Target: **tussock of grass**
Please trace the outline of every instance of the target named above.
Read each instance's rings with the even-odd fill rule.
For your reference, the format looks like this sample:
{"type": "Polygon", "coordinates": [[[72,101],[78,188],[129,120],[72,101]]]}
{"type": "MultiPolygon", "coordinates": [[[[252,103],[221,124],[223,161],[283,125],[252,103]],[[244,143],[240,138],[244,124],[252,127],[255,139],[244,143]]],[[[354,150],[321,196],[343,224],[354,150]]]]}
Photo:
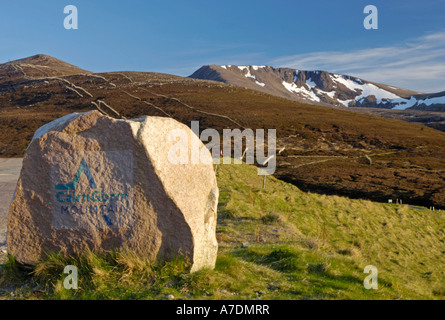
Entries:
{"type": "Polygon", "coordinates": [[[0,289],[2,285],[3,286],[9,285],[20,284],[26,277],[26,273],[22,272],[21,271],[14,258],[12,255],[8,255],[6,261],[1,265],[0,266],[0,289]]]}
{"type": "Polygon", "coordinates": [[[282,222],[282,219],[280,215],[275,213],[270,213],[266,215],[261,217],[261,221],[265,224],[278,223],[282,222]]]}
{"type": "Polygon", "coordinates": [[[273,268],[279,271],[290,272],[294,271],[298,271],[300,263],[298,259],[298,255],[292,250],[288,248],[282,249],[276,249],[266,256],[265,259],[269,264],[273,268]]]}
{"type": "Polygon", "coordinates": [[[170,294],[179,299],[444,299],[445,229],[444,212],[412,209],[404,205],[374,203],[370,201],[305,193],[294,186],[270,177],[266,178],[266,188],[262,189],[263,179],[257,174],[255,166],[244,165],[219,165],[217,174],[220,193],[217,233],[219,249],[215,270],[203,270],[190,275],[188,262],[181,257],[165,263],[157,263],[142,258],[128,250],[97,254],[90,251],[79,257],[67,257],[57,254],[51,255],[36,266],[32,272],[21,270],[11,256],[0,272],[0,286],[9,289],[0,292],[0,298],[10,297],[9,292],[14,292],[16,298],[85,299],[165,299],[170,294]],[[79,290],[68,290],[63,287],[65,265],[75,265],[79,271],[79,290]],[[362,273],[368,264],[378,267],[378,290],[366,290],[362,282],[368,274],[362,273]],[[242,248],[241,243],[250,243],[242,248]]]}

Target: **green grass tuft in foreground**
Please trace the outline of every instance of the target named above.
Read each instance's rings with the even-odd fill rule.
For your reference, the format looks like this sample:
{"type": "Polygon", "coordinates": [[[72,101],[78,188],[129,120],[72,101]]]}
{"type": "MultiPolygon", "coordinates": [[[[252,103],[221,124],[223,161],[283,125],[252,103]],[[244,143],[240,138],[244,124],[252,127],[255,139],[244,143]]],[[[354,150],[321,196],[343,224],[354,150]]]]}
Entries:
{"type": "Polygon", "coordinates": [[[294,186],[267,176],[266,189],[262,188],[263,178],[257,175],[256,167],[244,165],[219,165],[217,174],[220,193],[217,233],[219,249],[215,270],[204,270],[189,275],[187,262],[180,257],[167,263],[153,263],[128,251],[99,253],[88,252],[80,257],[69,258],[58,254],[51,255],[31,270],[21,270],[11,256],[0,268],[0,299],[166,299],[169,294],[178,299],[445,299],[445,223],[444,212],[412,209],[405,205],[375,203],[367,200],[353,200],[342,197],[304,193],[294,186]],[[65,265],[75,265],[79,271],[79,290],[68,290],[63,287],[65,265]],[[368,274],[362,273],[368,264],[378,267],[378,290],[366,290],[362,282],[368,274]]]}

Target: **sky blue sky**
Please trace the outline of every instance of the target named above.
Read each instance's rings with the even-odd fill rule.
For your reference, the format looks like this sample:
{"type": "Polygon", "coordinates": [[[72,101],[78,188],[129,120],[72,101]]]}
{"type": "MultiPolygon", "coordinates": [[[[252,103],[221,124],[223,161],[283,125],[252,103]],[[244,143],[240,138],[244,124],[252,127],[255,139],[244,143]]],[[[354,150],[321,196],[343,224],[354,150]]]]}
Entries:
{"type": "Polygon", "coordinates": [[[272,65],[278,67],[287,66],[302,69],[318,69],[355,75],[366,79],[426,92],[445,91],[445,0],[390,0],[302,1],[228,0],[224,1],[202,0],[148,0],[103,1],[47,0],[43,1],[3,0],[0,12],[0,63],[40,53],[45,53],[92,71],[106,71],[129,70],[163,72],[187,76],[204,64],[272,65]],[[79,30],[65,30],[63,26],[64,15],[63,8],[71,4],[77,6],[79,13],[79,30]],[[379,14],[379,30],[367,30],[363,27],[364,7],[369,4],[377,6],[379,14]]]}

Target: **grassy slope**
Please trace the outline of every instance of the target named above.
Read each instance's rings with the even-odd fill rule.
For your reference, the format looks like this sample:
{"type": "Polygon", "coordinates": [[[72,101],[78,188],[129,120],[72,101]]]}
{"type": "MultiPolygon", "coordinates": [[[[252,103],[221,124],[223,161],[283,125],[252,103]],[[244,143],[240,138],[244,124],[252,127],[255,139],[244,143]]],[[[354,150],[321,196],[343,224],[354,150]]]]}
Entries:
{"type": "Polygon", "coordinates": [[[56,255],[41,263],[31,276],[17,269],[12,261],[7,262],[0,275],[0,293],[2,297],[27,298],[165,299],[168,294],[184,299],[425,299],[445,299],[445,276],[443,268],[445,261],[445,212],[411,209],[405,205],[381,204],[363,200],[353,200],[336,196],[326,196],[302,192],[294,186],[267,176],[266,189],[262,188],[263,178],[256,175],[256,167],[244,165],[219,165],[217,174],[220,191],[219,215],[217,231],[219,250],[216,269],[187,274],[185,262],[181,259],[162,265],[154,265],[127,252],[113,253],[99,256],[91,253],[76,259],[67,259],[56,255]],[[81,290],[69,291],[62,288],[63,267],[71,263],[79,267],[81,290]],[[365,265],[375,265],[379,271],[379,290],[365,290],[363,285],[365,265]],[[241,247],[242,242],[249,242],[246,248],[241,247]]]}

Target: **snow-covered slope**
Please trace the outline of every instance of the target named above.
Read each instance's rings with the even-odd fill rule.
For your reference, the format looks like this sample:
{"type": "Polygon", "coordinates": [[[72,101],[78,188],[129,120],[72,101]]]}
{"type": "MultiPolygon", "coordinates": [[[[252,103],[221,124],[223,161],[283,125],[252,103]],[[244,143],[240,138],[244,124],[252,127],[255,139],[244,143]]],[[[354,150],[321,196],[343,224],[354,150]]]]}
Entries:
{"type": "Polygon", "coordinates": [[[445,110],[445,92],[428,95],[387,85],[371,82],[352,76],[329,73],[325,71],[307,71],[284,68],[275,68],[268,66],[261,66],[209,65],[201,68],[189,77],[195,78],[220,81],[299,101],[341,107],[368,107],[394,109],[404,109],[445,110]]]}
{"type": "Polygon", "coordinates": [[[414,109],[431,110],[445,110],[439,106],[445,106],[445,92],[441,92],[436,94],[412,96],[405,99],[401,98],[392,100],[393,105],[392,109],[399,110],[404,110],[412,108],[414,109]]]}

